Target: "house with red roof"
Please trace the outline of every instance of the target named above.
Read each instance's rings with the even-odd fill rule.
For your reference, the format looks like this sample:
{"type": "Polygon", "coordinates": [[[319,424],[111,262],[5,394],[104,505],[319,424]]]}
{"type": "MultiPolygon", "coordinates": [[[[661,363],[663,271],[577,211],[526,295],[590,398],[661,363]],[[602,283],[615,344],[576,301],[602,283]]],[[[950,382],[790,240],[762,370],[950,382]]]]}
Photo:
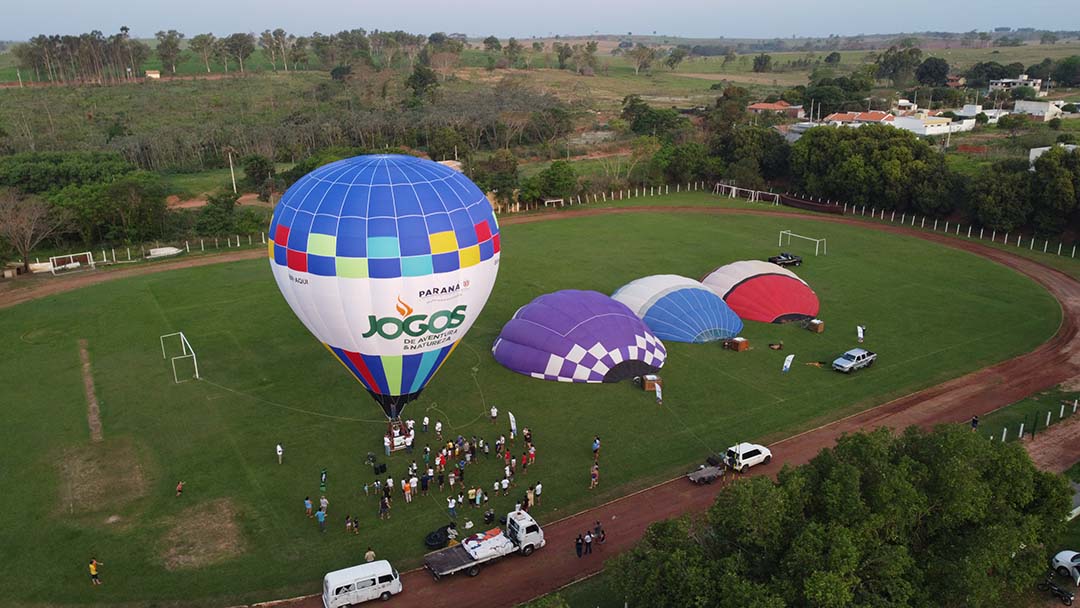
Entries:
{"type": "Polygon", "coordinates": [[[895,118],[892,114],[881,111],[870,111],[868,112],[839,112],[828,115],[823,120],[824,123],[834,125],[865,124],[869,123],[888,124],[892,122],[895,118]]]}
{"type": "Polygon", "coordinates": [[[805,112],[801,105],[792,105],[785,101],[781,100],[775,102],[760,102],[752,104],[747,107],[748,111],[755,114],[761,114],[767,112],[774,112],[779,114],[783,114],[792,118],[801,119],[805,117],[805,112]]]}

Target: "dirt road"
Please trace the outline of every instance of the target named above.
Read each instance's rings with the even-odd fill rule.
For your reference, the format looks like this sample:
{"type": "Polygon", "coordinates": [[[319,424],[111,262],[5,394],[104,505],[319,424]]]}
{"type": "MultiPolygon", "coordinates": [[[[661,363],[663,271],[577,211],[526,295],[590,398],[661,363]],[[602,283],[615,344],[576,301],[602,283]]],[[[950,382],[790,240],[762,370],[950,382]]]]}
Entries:
{"type": "MultiPolygon", "coordinates": [[[[638,207],[610,209],[589,209],[507,218],[500,223],[507,225],[599,215],[643,212],[720,214],[787,215],[800,219],[857,225],[863,228],[913,236],[954,248],[969,251],[1016,270],[1043,285],[1063,307],[1063,321],[1057,333],[1048,342],[1029,353],[772,444],[775,460],[768,466],[755,468],[755,474],[775,474],[783,464],[802,465],[844,433],[882,426],[899,429],[911,425],[930,426],[940,423],[967,421],[973,414],[981,415],[1080,375],[1080,284],[1065,274],[1035,262],[994,248],[940,234],[891,225],[872,224],[849,218],[694,207],[638,207]]],[[[458,575],[437,583],[421,569],[404,574],[405,593],[393,599],[396,607],[448,608],[476,602],[486,607],[512,606],[536,597],[601,570],[604,560],[632,546],[654,520],[703,511],[713,502],[719,486],[696,487],[681,477],[544,526],[549,545],[528,558],[511,557],[484,568],[476,579],[458,575]],[[578,559],[574,552],[573,539],[600,519],[607,532],[607,543],[588,558],[578,559]]],[[[265,255],[260,249],[236,254],[133,269],[127,276],[265,255]]],[[[52,288],[46,295],[110,279],[121,272],[79,275],[56,283],[69,288],[52,288]]],[[[318,595],[272,604],[300,608],[322,606],[318,595]]],[[[23,302],[44,292],[40,290],[15,292],[23,302]]],[[[11,305],[4,294],[0,294],[0,308],[11,305]]],[[[1072,450],[1080,450],[1080,442],[1072,441],[1072,450]]]]}
{"type": "Polygon", "coordinates": [[[1032,440],[1026,440],[1024,445],[1035,464],[1041,469],[1057,472],[1064,472],[1080,460],[1080,416],[1073,415],[1067,420],[1042,431],[1032,440]]]}

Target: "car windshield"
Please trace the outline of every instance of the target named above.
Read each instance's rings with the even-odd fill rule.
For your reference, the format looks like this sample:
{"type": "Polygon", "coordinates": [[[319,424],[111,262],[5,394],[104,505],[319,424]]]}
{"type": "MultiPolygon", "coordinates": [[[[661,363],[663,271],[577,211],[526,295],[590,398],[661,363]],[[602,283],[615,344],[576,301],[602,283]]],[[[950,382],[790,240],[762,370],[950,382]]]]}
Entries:
{"type": "Polygon", "coordinates": [[[733,449],[729,449],[727,452],[727,457],[732,459],[736,458],[737,454],[737,452],[733,449]]]}
{"type": "Polygon", "coordinates": [[[1080,563],[1080,553],[1074,555],[1071,561],[1075,563],[1080,563]]]}
{"type": "Polygon", "coordinates": [[[850,353],[846,353],[841,357],[844,359],[850,361],[854,361],[856,357],[852,354],[850,353]]]}

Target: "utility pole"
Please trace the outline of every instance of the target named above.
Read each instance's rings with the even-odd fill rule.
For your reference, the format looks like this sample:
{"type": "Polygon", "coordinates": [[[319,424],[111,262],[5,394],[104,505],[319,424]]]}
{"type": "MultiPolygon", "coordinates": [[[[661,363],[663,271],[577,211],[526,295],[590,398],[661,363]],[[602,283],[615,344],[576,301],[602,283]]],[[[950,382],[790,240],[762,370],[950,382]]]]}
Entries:
{"type": "Polygon", "coordinates": [[[234,194],[238,193],[237,188],[235,177],[234,167],[232,157],[233,150],[231,146],[226,148],[229,164],[231,179],[232,183],[232,187],[234,194]]]}
{"type": "Polygon", "coordinates": [[[17,75],[19,83],[19,87],[23,89],[23,82],[21,76],[21,72],[19,68],[17,68],[17,75]]]}

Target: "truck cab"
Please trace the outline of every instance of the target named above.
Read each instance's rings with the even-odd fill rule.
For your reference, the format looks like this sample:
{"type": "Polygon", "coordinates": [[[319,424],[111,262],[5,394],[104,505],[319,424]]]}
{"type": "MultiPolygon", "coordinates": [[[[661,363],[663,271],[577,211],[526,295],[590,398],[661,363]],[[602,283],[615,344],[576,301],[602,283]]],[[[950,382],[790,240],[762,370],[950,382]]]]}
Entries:
{"type": "Polygon", "coordinates": [[[543,547],[545,543],[544,534],[538,523],[527,512],[519,510],[510,513],[507,517],[507,536],[514,544],[522,555],[528,556],[536,549],[543,547]]]}

